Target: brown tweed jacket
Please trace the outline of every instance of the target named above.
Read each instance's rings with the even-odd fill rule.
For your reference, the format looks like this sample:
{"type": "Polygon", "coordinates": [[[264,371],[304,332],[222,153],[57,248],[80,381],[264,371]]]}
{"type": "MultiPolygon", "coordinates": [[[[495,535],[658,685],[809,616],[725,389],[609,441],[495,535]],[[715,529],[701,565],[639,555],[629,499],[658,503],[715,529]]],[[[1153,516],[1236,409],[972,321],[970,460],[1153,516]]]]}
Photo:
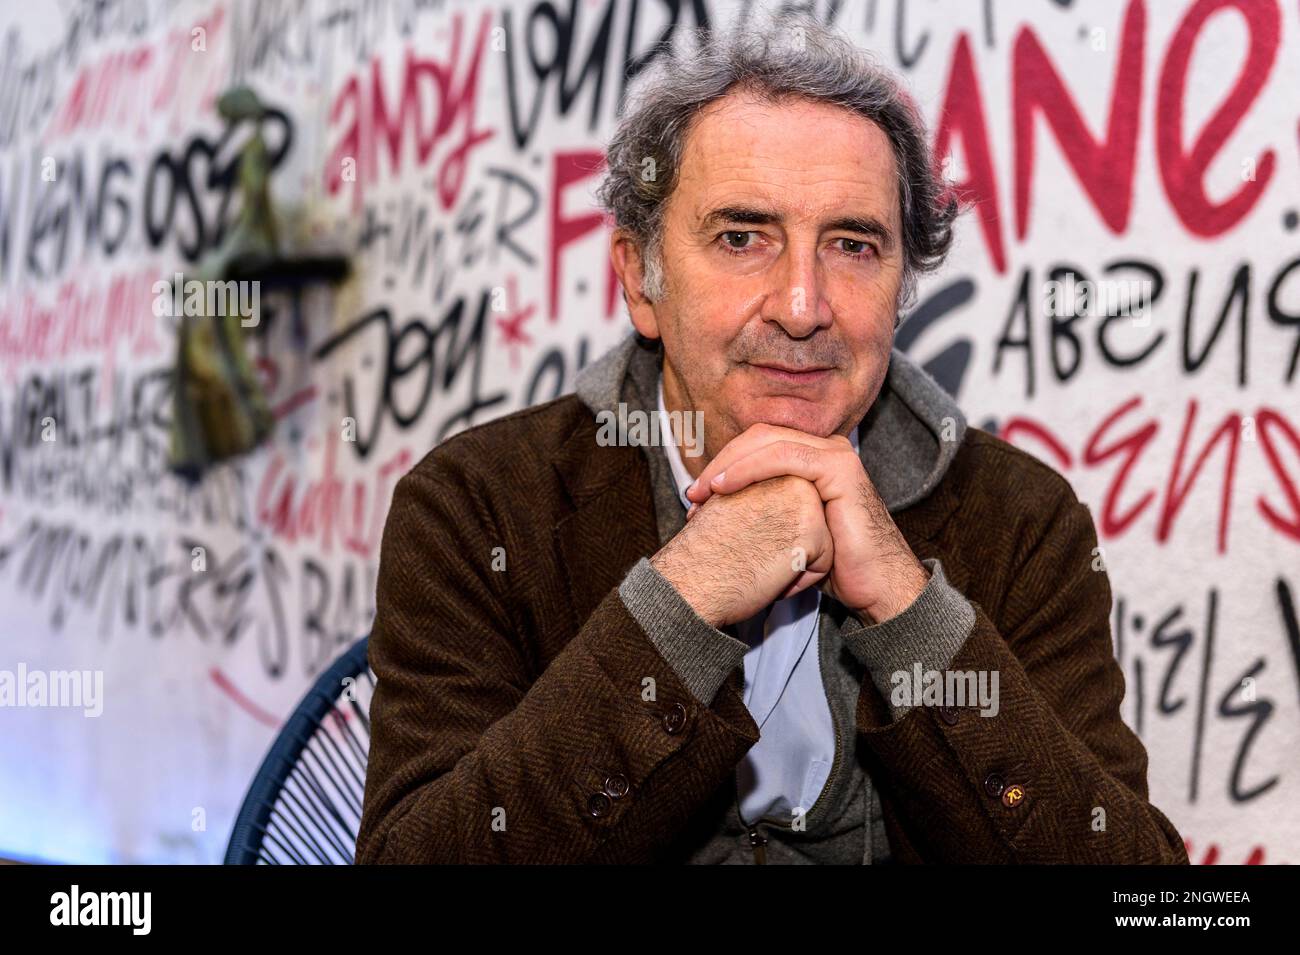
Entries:
{"type": "MultiPolygon", "coordinates": [[[[594,416],[571,395],[460,433],[433,450],[397,485],[384,536],[370,662],[379,679],[371,709],[372,739],[357,862],[675,862],[688,855],[702,808],[733,781],[733,770],[759,734],[741,696],[742,672],[734,670],[709,707],[695,700],[623,605],[616,588],[631,566],[658,549],[650,476],[640,447],[596,447],[594,416]],[[613,798],[594,816],[590,804],[614,773],[621,779],[613,798]]],[[[938,488],[894,517],[918,558],[940,558],[950,583],[974,605],[977,623],[950,667],[1000,673],[1000,712],[991,718],[971,710],[918,706],[896,721],[869,677],[857,695],[857,729],[877,788],[895,862],[1188,862],[1182,840],[1172,823],[1148,801],[1146,751],[1118,714],[1125,684],[1111,647],[1109,578],[1093,566],[1097,542],[1090,512],[1059,473],[986,432],[970,427],[938,488]]]]}

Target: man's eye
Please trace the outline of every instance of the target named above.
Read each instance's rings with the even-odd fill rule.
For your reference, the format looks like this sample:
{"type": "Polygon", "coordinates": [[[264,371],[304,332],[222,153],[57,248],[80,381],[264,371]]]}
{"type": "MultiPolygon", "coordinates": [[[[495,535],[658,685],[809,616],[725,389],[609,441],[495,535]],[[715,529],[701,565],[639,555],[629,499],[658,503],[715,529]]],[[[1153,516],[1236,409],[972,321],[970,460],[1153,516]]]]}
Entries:
{"type": "Polygon", "coordinates": [[[725,249],[730,252],[735,253],[744,251],[753,245],[748,240],[755,234],[751,231],[728,231],[721,234],[723,240],[725,249]],[[740,240],[738,245],[734,240],[740,240]]]}
{"type": "Polygon", "coordinates": [[[837,241],[847,244],[841,249],[845,254],[852,258],[868,258],[872,253],[872,248],[866,241],[844,238],[837,241]]]}

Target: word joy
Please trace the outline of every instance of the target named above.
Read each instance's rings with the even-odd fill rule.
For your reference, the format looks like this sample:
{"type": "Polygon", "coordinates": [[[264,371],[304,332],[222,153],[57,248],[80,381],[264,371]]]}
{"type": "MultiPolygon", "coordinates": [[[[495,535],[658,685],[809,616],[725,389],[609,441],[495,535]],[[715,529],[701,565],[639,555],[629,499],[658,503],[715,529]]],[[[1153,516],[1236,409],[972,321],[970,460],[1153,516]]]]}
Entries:
{"type": "Polygon", "coordinates": [[[152,285],[154,315],[160,317],[190,317],[239,315],[241,327],[249,327],[258,325],[260,310],[260,281],[184,280],[182,273],[174,273],[174,280],[159,280],[152,285]]]}
{"type": "Polygon", "coordinates": [[[598,446],[634,446],[653,447],[662,445],[665,432],[669,432],[673,443],[688,457],[697,457],[703,453],[703,411],[686,412],[678,411],[662,412],[648,412],[637,409],[629,410],[625,402],[619,402],[617,411],[601,410],[596,417],[600,425],[596,438],[598,446]]]}

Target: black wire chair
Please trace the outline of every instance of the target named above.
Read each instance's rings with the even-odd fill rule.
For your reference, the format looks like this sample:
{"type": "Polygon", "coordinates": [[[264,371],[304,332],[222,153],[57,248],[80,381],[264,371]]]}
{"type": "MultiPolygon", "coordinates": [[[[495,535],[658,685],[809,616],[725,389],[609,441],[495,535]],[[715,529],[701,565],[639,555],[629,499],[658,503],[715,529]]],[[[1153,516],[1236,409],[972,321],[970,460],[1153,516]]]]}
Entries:
{"type": "Polygon", "coordinates": [[[342,865],[353,864],[356,836],[360,822],[370,735],[369,708],[376,680],[367,663],[368,636],[359,640],[318,678],[274,741],[250,787],[236,819],[223,864],[230,865],[279,864],[302,865],[342,865]]]}

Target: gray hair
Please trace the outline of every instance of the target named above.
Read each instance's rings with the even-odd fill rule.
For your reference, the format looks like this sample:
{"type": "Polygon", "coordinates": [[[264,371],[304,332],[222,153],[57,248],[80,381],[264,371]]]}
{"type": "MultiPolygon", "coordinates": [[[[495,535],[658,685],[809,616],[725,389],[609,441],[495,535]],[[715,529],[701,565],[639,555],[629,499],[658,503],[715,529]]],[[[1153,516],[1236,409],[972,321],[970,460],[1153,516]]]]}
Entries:
{"type": "Polygon", "coordinates": [[[909,306],[915,294],[917,274],[938,268],[950,248],[958,201],[945,195],[944,184],[933,170],[924,121],[897,79],[866,52],[841,35],[802,15],[779,15],[759,31],[739,22],[730,36],[720,39],[703,31],[696,31],[696,49],[682,55],[666,40],[657,45],[655,67],[638,88],[607,148],[607,172],[596,193],[600,205],[635,240],[644,268],[643,294],[653,302],[667,294],[662,258],[662,232],[667,202],[676,185],[687,133],[700,109],[738,88],[772,101],[794,96],[846,108],[877,124],[890,140],[897,170],[902,230],[903,271],[899,308],[909,306]]]}

